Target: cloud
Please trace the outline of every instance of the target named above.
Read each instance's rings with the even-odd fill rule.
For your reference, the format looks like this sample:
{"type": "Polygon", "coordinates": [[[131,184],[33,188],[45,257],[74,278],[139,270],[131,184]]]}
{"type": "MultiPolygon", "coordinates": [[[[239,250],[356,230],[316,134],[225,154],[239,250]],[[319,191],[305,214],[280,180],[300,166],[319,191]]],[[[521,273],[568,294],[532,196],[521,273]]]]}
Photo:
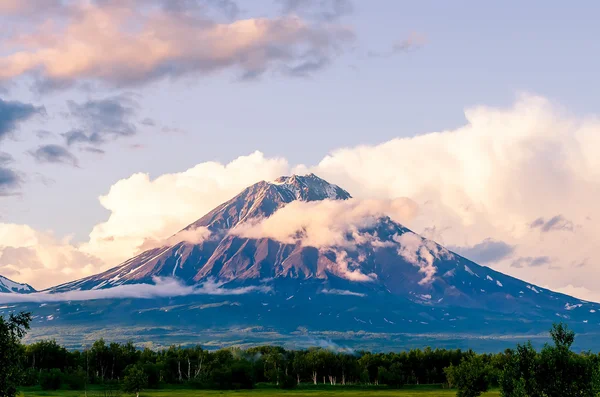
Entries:
{"type": "Polygon", "coordinates": [[[546,221],[542,218],[538,218],[531,224],[531,228],[539,228],[544,233],[552,231],[574,231],[574,223],[566,219],[561,215],[557,215],[546,221]]]}
{"type": "Polygon", "coordinates": [[[166,239],[161,240],[153,239],[145,239],[141,246],[137,249],[139,253],[155,248],[157,248],[174,245],[181,242],[184,242],[192,244],[199,244],[206,240],[210,237],[211,233],[209,229],[205,227],[198,227],[196,228],[183,230],[166,239]]]}
{"type": "Polygon", "coordinates": [[[81,150],[98,155],[102,155],[106,153],[105,150],[94,147],[86,147],[81,150]]]}
{"type": "Polygon", "coordinates": [[[36,115],[41,115],[45,114],[45,109],[42,107],[37,107],[33,105],[16,101],[5,101],[0,98],[0,140],[14,133],[18,129],[19,124],[30,119],[36,115]]]}
{"type": "Polygon", "coordinates": [[[14,161],[14,158],[8,153],[4,152],[0,152],[0,165],[5,165],[10,163],[14,161]]]}
{"type": "Polygon", "coordinates": [[[78,166],[78,161],[76,157],[66,148],[59,145],[53,144],[39,146],[36,150],[30,152],[37,162],[42,163],[46,163],[65,164],[70,165],[76,167],[78,166]]]}
{"type": "Polygon", "coordinates": [[[282,13],[300,15],[307,18],[313,19],[331,21],[350,14],[354,11],[353,3],[349,0],[278,0],[282,8],[282,13]]]}
{"type": "Polygon", "coordinates": [[[68,146],[79,143],[96,145],[105,143],[109,139],[132,136],[138,131],[132,120],[136,113],[136,108],[137,104],[130,99],[125,97],[112,97],[99,100],[89,100],[80,104],[73,101],[68,101],[68,105],[70,113],[70,117],[75,120],[80,126],[64,134],[68,146]]]}
{"type": "Polygon", "coordinates": [[[37,130],[36,133],[37,138],[38,138],[41,140],[47,139],[48,138],[54,136],[54,135],[55,134],[50,131],[46,130],[41,129],[43,130],[37,130]]]}
{"type": "Polygon", "coordinates": [[[11,163],[15,160],[9,153],[4,152],[0,152],[0,197],[3,196],[12,194],[20,185],[21,181],[21,177],[13,170],[4,166],[11,163]]]}
{"type": "Polygon", "coordinates": [[[532,267],[538,267],[547,264],[551,263],[551,258],[547,256],[542,256],[538,257],[522,257],[518,258],[512,262],[510,266],[515,268],[532,267]]]}
{"type": "Polygon", "coordinates": [[[275,214],[268,218],[254,223],[243,223],[231,230],[232,234],[247,238],[270,238],[289,244],[301,243],[302,245],[323,248],[337,247],[342,248],[351,248],[359,244],[379,241],[376,237],[362,231],[373,226],[383,217],[388,216],[397,221],[404,222],[409,220],[416,215],[417,207],[411,200],[402,197],[392,200],[363,199],[311,201],[312,202],[295,201],[278,210],[275,214]]]}
{"type": "Polygon", "coordinates": [[[384,198],[409,197],[419,205],[419,215],[406,226],[417,232],[434,227],[443,231],[443,241],[448,246],[473,246],[488,238],[514,246],[514,254],[493,264],[494,269],[536,283],[558,288],[568,284],[594,289],[591,275],[600,276],[600,262],[596,241],[600,231],[600,225],[587,219],[600,219],[600,207],[596,204],[600,199],[600,121],[595,117],[576,117],[542,97],[522,93],[513,105],[504,108],[477,106],[465,110],[466,123],[459,128],[391,140],[378,145],[366,145],[335,150],[316,165],[301,167],[304,172],[310,171],[331,182],[343,187],[357,198],[373,197],[384,198]],[[511,267],[513,257],[544,257],[551,257],[551,265],[564,268],[553,272],[542,272],[527,266],[520,268],[511,267]],[[557,225],[564,229],[567,221],[576,226],[571,233],[539,233],[539,229],[531,228],[532,219],[541,218],[546,222],[559,214],[562,218],[548,230],[557,230],[557,225]],[[586,258],[591,258],[584,272],[573,268],[568,264],[581,262],[586,258]]]}
{"type": "Polygon", "coordinates": [[[21,181],[21,177],[12,169],[0,166],[0,197],[8,195],[13,194],[18,187],[20,187],[21,181]]]}
{"type": "Polygon", "coordinates": [[[108,289],[104,289],[81,291],[71,291],[63,293],[49,293],[43,292],[28,294],[22,294],[0,293],[0,303],[53,302],[76,301],[81,301],[103,299],[128,298],[149,299],[161,297],[173,297],[191,295],[218,295],[222,296],[247,294],[252,292],[265,293],[270,291],[269,286],[255,286],[236,288],[225,288],[220,284],[209,281],[199,286],[186,286],[174,279],[168,279],[154,278],[155,284],[136,284],[122,285],[108,289]]]}
{"type": "Polygon", "coordinates": [[[35,1],[27,0],[0,0],[0,15],[6,16],[25,15],[29,17],[35,14],[39,14],[40,12],[44,12],[60,10],[62,6],[61,0],[39,0],[35,1]]]}
{"type": "Polygon", "coordinates": [[[348,255],[347,251],[334,249],[333,252],[335,255],[335,264],[328,269],[339,276],[348,280],[356,282],[372,282],[376,280],[377,276],[374,274],[364,274],[361,269],[361,264],[357,261],[353,261],[348,255]]]}
{"type": "Polygon", "coordinates": [[[150,118],[146,118],[139,122],[143,125],[148,126],[156,126],[156,122],[152,119],[150,118]]]}
{"type": "Polygon", "coordinates": [[[371,58],[388,58],[402,53],[406,53],[415,51],[420,49],[427,44],[427,40],[426,36],[420,33],[416,32],[411,32],[407,37],[401,40],[396,41],[389,50],[383,51],[376,51],[372,50],[367,52],[367,56],[371,58]]]}
{"type": "Polygon", "coordinates": [[[212,162],[202,163],[184,172],[164,175],[152,180],[148,174],[139,173],[115,183],[105,195],[100,197],[100,204],[110,212],[110,218],[94,227],[87,242],[80,247],[83,251],[103,258],[107,265],[115,265],[134,255],[146,241],[164,241],[223,202],[233,197],[246,187],[261,180],[273,180],[279,176],[289,174],[289,166],[283,158],[266,158],[262,153],[256,152],[248,156],[242,156],[227,164],[212,162]]]}
{"type": "Polygon", "coordinates": [[[396,42],[393,46],[393,52],[395,53],[412,51],[420,48],[425,45],[427,41],[426,37],[422,34],[415,32],[411,32],[409,36],[403,40],[396,42]]]}
{"type": "Polygon", "coordinates": [[[79,250],[71,244],[69,237],[59,239],[51,232],[41,232],[25,225],[0,223],[0,274],[20,280],[25,280],[38,289],[52,286],[66,281],[91,275],[104,264],[102,260],[79,250]]]}
{"type": "Polygon", "coordinates": [[[354,296],[363,297],[366,295],[362,293],[353,292],[348,290],[330,289],[323,289],[320,293],[327,294],[337,295],[348,296],[354,296]]]}
{"type": "MultiPolygon", "coordinates": [[[[369,245],[376,249],[385,246],[395,246],[394,242],[387,239],[382,240],[377,234],[369,229],[375,226],[382,218],[389,217],[398,222],[407,223],[416,215],[417,205],[407,198],[398,198],[393,200],[361,199],[310,201],[295,201],[278,210],[268,218],[240,224],[230,230],[231,234],[250,239],[270,238],[286,244],[296,244],[330,250],[336,257],[329,270],[346,279],[358,282],[370,282],[376,280],[376,275],[364,273],[358,260],[349,257],[344,249],[353,250],[359,245],[369,245]]],[[[429,265],[428,269],[422,271],[429,278],[424,282],[429,282],[436,270],[429,265]]],[[[421,262],[415,261],[415,265],[423,269],[421,262]]]]}
{"type": "MultiPolygon", "coordinates": [[[[311,22],[294,15],[240,19],[222,22],[211,18],[204,8],[189,6],[194,2],[176,3],[187,5],[178,8],[171,2],[125,0],[121,1],[72,2],[64,4],[58,13],[54,8],[39,12],[53,12],[47,23],[31,24],[27,15],[20,19],[19,35],[7,38],[3,44],[6,49],[0,57],[0,80],[9,80],[24,75],[32,75],[40,80],[40,85],[48,90],[68,87],[75,82],[97,81],[120,86],[141,84],[163,78],[175,78],[186,75],[201,75],[232,68],[240,72],[241,76],[259,76],[267,71],[304,63],[307,53],[312,60],[315,53],[324,60],[331,60],[345,43],[354,38],[351,30],[332,21],[311,22]]],[[[230,1],[212,1],[228,10],[231,17],[239,14],[230,1]]],[[[37,4],[31,0],[23,0],[28,5],[37,4]]]]}
{"type": "Polygon", "coordinates": [[[482,264],[493,263],[508,257],[514,252],[515,248],[514,246],[501,241],[497,241],[488,238],[479,243],[469,247],[447,247],[451,250],[477,263],[482,264]]]}
{"type": "Polygon", "coordinates": [[[435,259],[440,257],[451,258],[452,254],[448,251],[434,242],[423,238],[416,234],[411,232],[407,232],[400,235],[395,236],[394,239],[400,246],[397,253],[402,256],[407,261],[415,266],[419,267],[419,272],[424,274],[424,278],[419,281],[419,284],[424,285],[431,283],[434,279],[434,277],[437,272],[437,268],[434,264],[435,259]]]}

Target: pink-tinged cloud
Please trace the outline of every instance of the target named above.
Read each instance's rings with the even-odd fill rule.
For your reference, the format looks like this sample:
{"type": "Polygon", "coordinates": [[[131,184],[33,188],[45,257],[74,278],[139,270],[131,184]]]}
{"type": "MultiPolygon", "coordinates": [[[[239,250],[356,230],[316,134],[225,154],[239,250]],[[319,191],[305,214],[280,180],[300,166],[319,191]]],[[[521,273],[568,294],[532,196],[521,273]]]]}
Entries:
{"type": "Polygon", "coordinates": [[[418,210],[418,206],[411,200],[404,197],[394,199],[370,199],[328,200],[307,202],[297,201],[291,203],[280,209],[270,217],[256,222],[245,222],[232,229],[230,233],[246,238],[270,238],[288,244],[302,243],[303,245],[319,248],[342,247],[351,249],[358,244],[382,244],[379,240],[366,233],[362,233],[361,229],[372,227],[383,217],[388,216],[401,223],[405,223],[413,219],[418,210]],[[348,235],[352,235],[352,241],[348,241],[348,235]]]}
{"type": "MultiPolygon", "coordinates": [[[[204,74],[229,68],[237,69],[245,79],[257,76],[270,69],[277,68],[290,72],[305,70],[308,65],[325,65],[337,52],[341,43],[353,38],[352,30],[333,23],[311,23],[293,15],[280,16],[271,18],[251,18],[229,22],[217,22],[197,13],[168,11],[163,7],[151,6],[152,2],[125,2],[88,3],[63,7],[62,13],[51,13],[44,23],[37,24],[28,32],[6,39],[3,45],[8,48],[0,58],[0,79],[12,79],[25,74],[35,74],[55,86],[67,85],[76,80],[96,80],[118,85],[137,84],[164,77],[174,77],[189,74],[204,74]]],[[[0,10],[5,9],[5,13],[24,11],[26,7],[12,1],[3,1],[0,10]]]]}

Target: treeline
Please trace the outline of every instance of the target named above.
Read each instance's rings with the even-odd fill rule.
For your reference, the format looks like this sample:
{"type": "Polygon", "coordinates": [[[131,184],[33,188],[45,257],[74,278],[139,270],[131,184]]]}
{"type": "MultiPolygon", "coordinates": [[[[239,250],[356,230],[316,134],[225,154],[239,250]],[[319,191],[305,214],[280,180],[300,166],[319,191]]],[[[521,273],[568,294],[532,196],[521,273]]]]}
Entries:
{"type": "MultiPolygon", "coordinates": [[[[275,346],[262,346],[245,349],[233,348],[210,351],[199,346],[193,347],[172,346],[163,350],[138,349],[131,343],[106,343],[102,338],[83,351],[69,351],[52,340],[43,341],[21,346],[20,363],[24,375],[21,384],[25,386],[41,385],[46,388],[55,388],[59,384],[74,388],[80,388],[86,384],[99,384],[122,381],[132,367],[140,368],[147,380],[146,387],[157,388],[167,384],[186,384],[191,387],[224,389],[251,388],[257,383],[270,383],[283,387],[294,387],[302,383],[336,385],[385,385],[393,387],[400,387],[406,384],[440,384],[448,383],[444,369],[452,365],[458,365],[464,358],[476,355],[471,351],[436,349],[413,350],[396,353],[374,353],[362,351],[352,352],[345,351],[339,352],[326,349],[289,350],[275,346]]],[[[487,361],[497,361],[494,355],[485,355],[487,361]]]]}
{"type": "Polygon", "coordinates": [[[107,385],[134,393],[144,389],[173,386],[212,389],[250,389],[263,382],[282,388],[294,388],[299,386],[326,385],[333,387],[352,385],[400,388],[406,385],[433,384],[456,388],[458,397],[475,397],[492,387],[499,387],[503,397],[576,397],[598,396],[600,392],[600,355],[589,353],[574,353],[571,349],[575,334],[560,323],[551,329],[552,342],[538,352],[529,343],[495,354],[480,354],[470,351],[425,348],[401,352],[375,353],[364,351],[336,351],[325,349],[289,350],[275,346],[264,346],[245,349],[231,348],[212,351],[199,347],[185,347],[173,346],[162,350],[138,349],[131,343],[108,343],[101,339],[82,351],[70,351],[50,339],[23,346],[20,342],[29,324],[30,318],[26,313],[6,320],[0,317],[0,396],[13,395],[2,391],[3,385],[11,385],[13,392],[19,386],[39,386],[44,389],[68,388],[80,390],[107,385]]]}

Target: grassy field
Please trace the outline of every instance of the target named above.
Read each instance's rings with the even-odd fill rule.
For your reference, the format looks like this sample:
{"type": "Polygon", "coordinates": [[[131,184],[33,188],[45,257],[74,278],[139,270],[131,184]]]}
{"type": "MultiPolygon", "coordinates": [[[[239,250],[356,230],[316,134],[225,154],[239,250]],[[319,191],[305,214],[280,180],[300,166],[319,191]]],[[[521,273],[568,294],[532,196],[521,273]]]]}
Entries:
{"type": "MultiPolygon", "coordinates": [[[[351,397],[360,397],[377,396],[385,397],[389,396],[412,397],[448,397],[457,395],[454,390],[444,390],[440,389],[436,390],[424,388],[420,389],[390,390],[376,390],[368,389],[362,390],[342,389],[340,388],[336,390],[293,390],[289,391],[273,389],[261,389],[246,391],[216,391],[194,390],[172,390],[166,389],[145,391],[140,394],[140,397],[202,397],[206,396],[255,397],[285,396],[296,397],[346,396],[351,397]]],[[[52,396],[61,397],[83,397],[85,393],[81,392],[64,390],[52,391],[26,390],[21,393],[21,396],[28,397],[48,397],[52,396]]],[[[499,397],[497,390],[483,394],[482,396],[487,397],[499,397]]],[[[96,391],[88,392],[88,397],[99,397],[102,395],[96,391]]],[[[131,395],[122,393],[121,397],[127,397],[131,395]]]]}

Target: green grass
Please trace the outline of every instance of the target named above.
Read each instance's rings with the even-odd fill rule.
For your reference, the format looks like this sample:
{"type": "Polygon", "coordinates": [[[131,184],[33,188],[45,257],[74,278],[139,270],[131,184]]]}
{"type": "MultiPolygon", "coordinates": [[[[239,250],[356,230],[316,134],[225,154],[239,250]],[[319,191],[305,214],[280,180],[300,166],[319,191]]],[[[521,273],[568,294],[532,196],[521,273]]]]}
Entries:
{"type": "MultiPolygon", "coordinates": [[[[439,389],[435,390],[425,387],[400,390],[382,390],[366,389],[362,390],[352,389],[345,389],[340,387],[329,390],[297,390],[259,389],[247,391],[217,391],[174,389],[149,390],[141,393],[139,397],[209,397],[213,396],[234,397],[262,397],[279,396],[302,397],[320,397],[335,396],[364,397],[375,396],[386,397],[390,396],[409,397],[450,397],[456,395],[456,391],[439,389]]],[[[78,391],[63,390],[53,391],[42,391],[33,389],[21,391],[21,397],[83,397],[85,393],[78,391]]],[[[495,390],[481,395],[485,397],[498,397],[499,393],[495,390]]],[[[88,397],[94,397],[99,395],[97,391],[88,392],[88,397]]],[[[123,393],[121,397],[128,397],[132,395],[123,393]]]]}

